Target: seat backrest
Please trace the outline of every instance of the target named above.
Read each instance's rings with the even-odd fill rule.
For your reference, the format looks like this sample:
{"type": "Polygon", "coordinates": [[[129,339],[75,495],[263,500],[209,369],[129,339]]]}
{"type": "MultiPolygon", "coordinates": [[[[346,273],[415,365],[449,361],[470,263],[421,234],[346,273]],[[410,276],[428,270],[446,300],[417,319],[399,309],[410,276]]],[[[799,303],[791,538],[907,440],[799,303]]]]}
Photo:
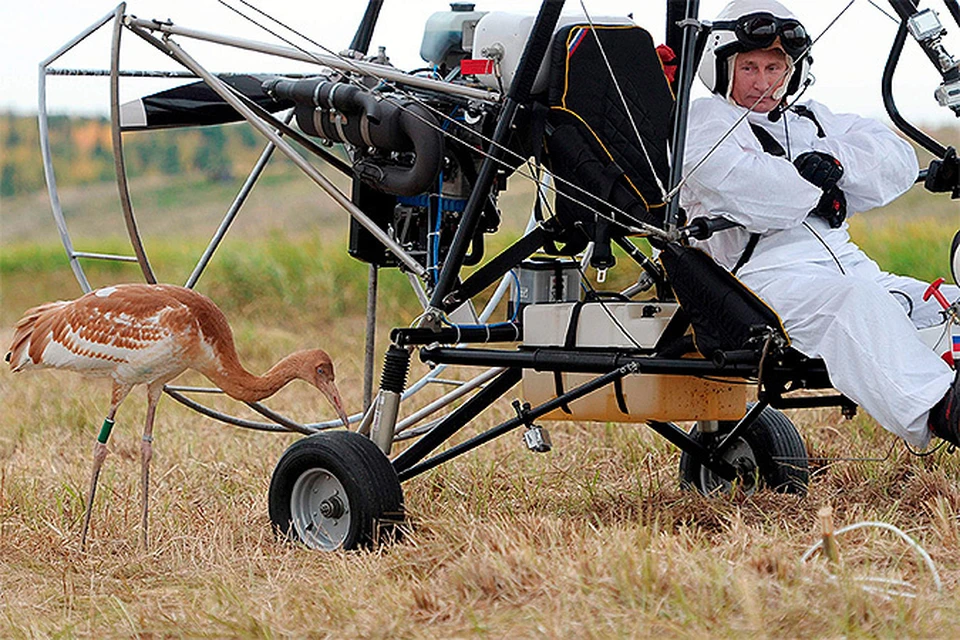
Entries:
{"type": "MultiPolygon", "coordinates": [[[[554,173],[644,222],[662,223],[664,204],[661,186],[668,183],[668,140],[670,136],[674,98],[650,34],[636,25],[593,25],[579,23],[563,26],[554,37],[550,54],[551,69],[548,96],[550,133],[547,137],[547,151],[554,173]]],[[[567,198],[558,198],[558,215],[568,214],[577,219],[595,219],[593,213],[567,198]]],[[[559,188],[574,198],[605,212],[602,204],[573,189],[559,188]]]]}

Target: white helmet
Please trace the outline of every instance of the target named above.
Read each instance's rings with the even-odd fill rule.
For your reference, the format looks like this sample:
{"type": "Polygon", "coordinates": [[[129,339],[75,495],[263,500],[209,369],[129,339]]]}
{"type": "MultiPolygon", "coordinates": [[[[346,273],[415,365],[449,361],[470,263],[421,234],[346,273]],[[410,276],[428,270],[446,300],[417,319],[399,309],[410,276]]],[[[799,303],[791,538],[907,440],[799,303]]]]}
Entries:
{"type": "Polygon", "coordinates": [[[811,40],[804,27],[788,9],[775,0],[733,0],[722,10],[713,23],[699,68],[699,76],[710,91],[725,96],[729,95],[731,82],[729,60],[737,53],[767,48],[777,42],[789,59],[791,74],[781,97],[795,93],[807,81],[812,60],[808,52],[811,40]],[[801,60],[797,69],[797,59],[801,60]]]}

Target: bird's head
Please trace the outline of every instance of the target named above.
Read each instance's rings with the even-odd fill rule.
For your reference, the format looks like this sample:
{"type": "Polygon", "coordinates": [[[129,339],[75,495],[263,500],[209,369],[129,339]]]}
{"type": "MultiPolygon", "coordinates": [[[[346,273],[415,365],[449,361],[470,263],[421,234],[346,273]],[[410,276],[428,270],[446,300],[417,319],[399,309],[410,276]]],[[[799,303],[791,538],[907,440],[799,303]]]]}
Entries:
{"type": "Polygon", "coordinates": [[[298,377],[314,386],[322,392],[334,407],[345,427],[349,427],[348,418],[343,406],[338,389],[335,383],[334,367],[330,357],[325,351],[317,349],[300,352],[300,365],[298,369],[298,377]]]}

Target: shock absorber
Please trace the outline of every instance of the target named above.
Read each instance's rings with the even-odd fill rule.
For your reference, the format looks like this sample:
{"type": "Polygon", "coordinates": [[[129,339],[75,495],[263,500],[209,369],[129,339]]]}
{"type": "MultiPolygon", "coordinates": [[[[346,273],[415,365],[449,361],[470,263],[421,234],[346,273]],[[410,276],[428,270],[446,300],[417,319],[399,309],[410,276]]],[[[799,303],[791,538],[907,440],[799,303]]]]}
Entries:
{"type": "Polygon", "coordinates": [[[371,440],[388,456],[392,446],[401,397],[404,390],[409,369],[410,353],[407,349],[392,344],[385,355],[380,384],[380,391],[377,398],[371,431],[371,440]]]}

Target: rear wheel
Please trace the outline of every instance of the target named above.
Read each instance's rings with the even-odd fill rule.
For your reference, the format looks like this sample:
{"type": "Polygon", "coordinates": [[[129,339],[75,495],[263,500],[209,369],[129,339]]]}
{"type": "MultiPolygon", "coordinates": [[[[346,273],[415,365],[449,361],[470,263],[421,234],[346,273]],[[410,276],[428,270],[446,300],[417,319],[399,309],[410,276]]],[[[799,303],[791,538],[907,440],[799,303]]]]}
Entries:
{"type": "Polygon", "coordinates": [[[380,541],[396,537],[403,519],[403,497],[399,481],[391,463],[375,444],[366,437],[347,431],[333,431],[316,434],[298,441],[287,449],[274,470],[269,492],[269,511],[272,524],[277,532],[312,549],[328,551],[368,547],[380,541]]]}
{"type": "MultiPolygon", "coordinates": [[[[737,488],[749,495],[761,487],[770,488],[778,492],[805,495],[809,482],[809,464],[805,445],[796,427],[786,415],[771,407],[766,407],[754,422],[727,450],[723,458],[738,470],[737,488]]],[[[695,461],[688,453],[682,452],[679,468],[682,486],[692,488],[707,496],[717,492],[728,494],[734,490],[734,484],[717,476],[714,472],[695,461]]],[[[708,439],[699,429],[699,423],[691,430],[690,435],[701,443],[707,443],[708,439]]],[[[725,421],[719,424],[719,436],[726,434],[735,426],[737,422],[725,421]]],[[[711,438],[715,443],[720,441],[716,438],[711,438]]]]}

